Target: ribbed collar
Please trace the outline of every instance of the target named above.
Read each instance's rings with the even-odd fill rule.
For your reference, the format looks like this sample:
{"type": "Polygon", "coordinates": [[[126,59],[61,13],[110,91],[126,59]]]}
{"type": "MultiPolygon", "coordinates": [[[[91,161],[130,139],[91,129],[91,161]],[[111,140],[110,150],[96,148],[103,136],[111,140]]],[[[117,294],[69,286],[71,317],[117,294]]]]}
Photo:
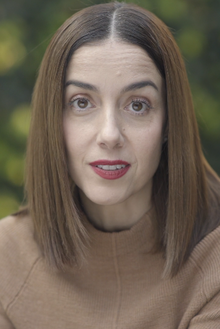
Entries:
{"type": "Polygon", "coordinates": [[[117,232],[104,232],[94,227],[88,220],[84,214],[83,218],[83,222],[87,231],[90,242],[89,251],[94,255],[108,257],[128,254],[140,251],[145,252],[149,252],[152,248],[154,239],[153,238],[153,229],[152,222],[154,215],[153,209],[151,209],[134,225],[130,229],[117,232]]]}

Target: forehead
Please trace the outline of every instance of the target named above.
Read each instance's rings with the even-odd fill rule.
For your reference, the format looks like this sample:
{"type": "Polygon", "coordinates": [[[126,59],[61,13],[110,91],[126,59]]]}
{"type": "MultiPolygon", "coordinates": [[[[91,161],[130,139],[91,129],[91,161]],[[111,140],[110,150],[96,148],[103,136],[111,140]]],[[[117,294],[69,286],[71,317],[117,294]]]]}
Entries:
{"type": "Polygon", "coordinates": [[[71,59],[67,71],[67,80],[73,77],[76,78],[83,75],[86,79],[86,74],[92,74],[97,77],[101,74],[109,74],[114,75],[117,77],[123,76],[127,77],[129,76],[133,77],[147,75],[153,76],[155,80],[160,80],[161,76],[156,66],[145,50],[135,45],[118,41],[108,40],[99,44],[92,44],[83,46],[76,50],[71,59]]]}

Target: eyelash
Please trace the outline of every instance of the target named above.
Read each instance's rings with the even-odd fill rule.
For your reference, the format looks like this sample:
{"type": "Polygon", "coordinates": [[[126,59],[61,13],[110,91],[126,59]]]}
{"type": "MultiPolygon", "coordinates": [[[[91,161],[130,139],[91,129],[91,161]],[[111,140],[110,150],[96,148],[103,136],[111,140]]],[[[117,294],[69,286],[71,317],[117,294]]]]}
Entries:
{"type": "Polygon", "coordinates": [[[153,108],[150,104],[146,99],[138,98],[134,98],[129,104],[129,105],[124,108],[129,108],[127,107],[131,105],[131,104],[136,102],[137,103],[141,103],[143,106],[143,103],[146,107],[145,111],[144,109],[143,112],[135,112],[135,110],[131,111],[132,113],[133,111],[133,115],[137,115],[142,116],[146,114],[146,112],[147,112],[151,109],[153,108]]]}
{"type": "Polygon", "coordinates": [[[73,107],[77,110],[75,111],[85,111],[89,109],[85,109],[81,108],[82,109],[77,108],[73,105],[74,103],[75,102],[81,100],[87,101],[91,104],[92,104],[89,100],[88,98],[84,97],[77,96],[68,103],[68,106],[73,107]]]}
{"type": "MultiPolygon", "coordinates": [[[[153,108],[150,104],[146,99],[138,98],[133,98],[132,100],[125,108],[126,111],[130,111],[132,114],[133,115],[138,116],[142,116],[146,114],[149,110],[153,108]],[[143,104],[147,107],[146,108],[145,110],[140,110],[143,112],[135,112],[135,110],[129,110],[128,108],[132,103],[136,103],[134,102],[143,104]]],[[[88,108],[83,109],[83,108],[80,109],[76,107],[72,104],[75,104],[73,103],[79,100],[87,101],[88,103],[92,105],[92,104],[88,98],[87,97],[83,97],[77,96],[68,103],[68,106],[75,108],[76,111],[80,112],[84,112],[89,110],[93,106],[91,106],[88,108]]]]}

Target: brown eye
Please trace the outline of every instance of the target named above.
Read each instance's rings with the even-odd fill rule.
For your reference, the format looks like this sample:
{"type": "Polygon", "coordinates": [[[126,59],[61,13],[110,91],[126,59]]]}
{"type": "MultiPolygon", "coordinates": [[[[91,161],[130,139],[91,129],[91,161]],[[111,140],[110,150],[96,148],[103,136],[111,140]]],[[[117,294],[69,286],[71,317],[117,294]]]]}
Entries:
{"type": "Polygon", "coordinates": [[[149,113],[150,109],[152,109],[152,107],[149,102],[145,99],[133,99],[125,108],[125,110],[129,111],[131,114],[136,115],[145,115],[149,113]]]}
{"type": "Polygon", "coordinates": [[[143,108],[143,104],[141,102],[135,101],[137,102],[133,102],[132,107],[133,110],[139,112],[137,111],[141,111],[143,108]]]}
{"type": "Polygon", "coordinates": [[[71,109],[78,111],[82,111],[85,112],[85,110],[88,110],[92,108],[93,106],[91,102],[86,98],[82,97],[78,97],[70,101],[68,105],[69,105],[71,109]]]}
{"type": "Polygon", "coordinates": [[[87,99],[78,99],[77,101],[77,105],[78,107],[83,109],[87,107],[88,105],[89,104],[87,99]]]}

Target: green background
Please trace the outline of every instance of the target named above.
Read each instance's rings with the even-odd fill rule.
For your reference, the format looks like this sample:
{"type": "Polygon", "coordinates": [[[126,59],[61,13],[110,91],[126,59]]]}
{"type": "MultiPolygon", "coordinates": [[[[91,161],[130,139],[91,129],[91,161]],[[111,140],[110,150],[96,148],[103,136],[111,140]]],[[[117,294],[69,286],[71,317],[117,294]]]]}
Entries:
{"type": "MultiPolygon", "coordinates": [[[[39,66],[46,48],[53,34],[64,21],[75,12],[87,6],[108,1],[46,0],[1,0],[0,5],[0,218],[18,209],[24,198],[23,191],[25,152],[30,116],[30,101],[39,66]]],[[[170,28],[182,52],[186,65],[193,95],[196,113],[198,120],[204,153],[212,167],[220,174],[220,0],[142,0],[133,2],[152,11],[164,21],[170,28]]]]}

